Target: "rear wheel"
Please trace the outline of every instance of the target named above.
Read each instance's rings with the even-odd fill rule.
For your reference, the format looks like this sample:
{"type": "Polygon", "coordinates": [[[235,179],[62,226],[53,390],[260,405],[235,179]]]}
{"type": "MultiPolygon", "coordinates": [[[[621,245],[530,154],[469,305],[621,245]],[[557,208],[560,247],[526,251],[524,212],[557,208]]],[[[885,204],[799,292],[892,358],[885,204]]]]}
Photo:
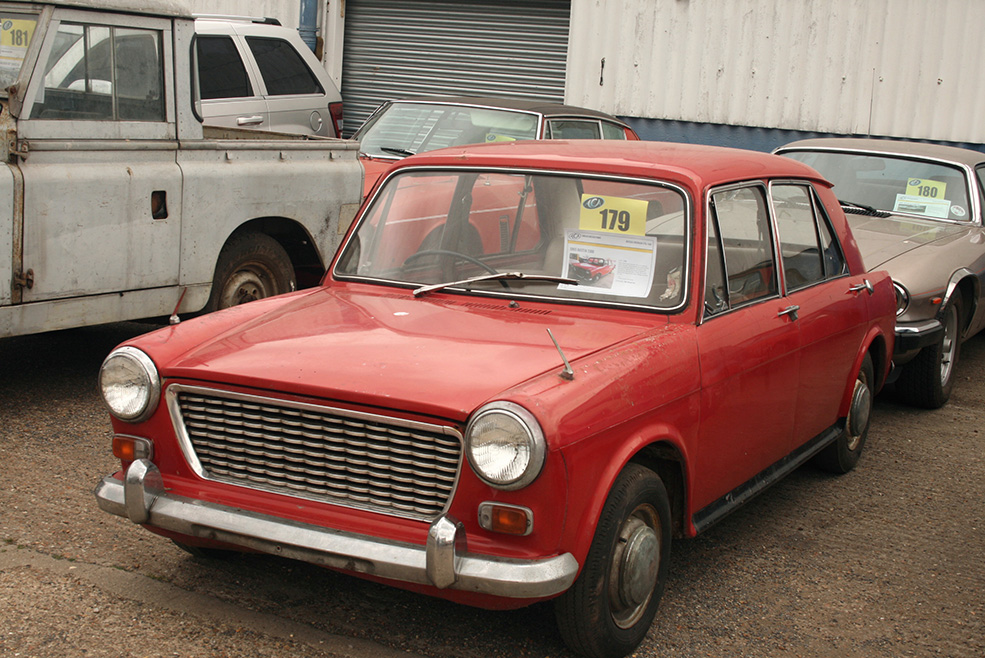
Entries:
{"type": "Polygon", "coordinates": [[[607,499],[581,574],[571,588],[554,602],[559,629],[565,641],[574,651],[592,658],[620,658],[632,652],[644,639],[655,615],[668,573],[671,540],[670,506],[666,490],[660,478],[652,471],[636,464],[629,464],[617,479],[607,499]]]}
{"type": "Polygon", "coordinates": [[[961,326],[963,315],[960,295],[956,293],[942,312],[943,333],[940,341],[934,345],[923,348],[914,359],[903,367],[896,385],[896,390],[901,399],[911,405],[934,409],[942,407],[948,400],[954,384],[954,373],[960,353],[961,326]]]}
{"type": "Polygon", "coordinates": [[[277,241],[268,235],[257,233],[246,233],[230,240],[222,249],[216,269],[210,298],[205,310],[209,312],[295,290],[296,280],[293,265],[286,251],[277,241]]]}
{"type": "Polygon", "coordinates": [[[874,377],[874,368],[868,353],[864,358],[854,385],[851,402],[844,429],[837,439],[821,451],[815,458],[815,465],[830,472],[841,474],[851,471],[857,464],[866,440],[869,427],[874,393],[873,385],[874,377]]]}

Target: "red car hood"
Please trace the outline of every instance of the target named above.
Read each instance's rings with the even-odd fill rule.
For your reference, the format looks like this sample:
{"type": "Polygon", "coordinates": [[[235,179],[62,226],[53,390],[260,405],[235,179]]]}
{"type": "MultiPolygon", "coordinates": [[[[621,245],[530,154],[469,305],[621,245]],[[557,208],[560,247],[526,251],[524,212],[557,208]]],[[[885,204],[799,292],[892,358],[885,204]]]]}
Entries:
{"type": "Polygon", "coordinates": [[[967,226],[938,221],[898,217],[883,218],[852,215],[848,215],[850,227],[862,254],[866,270],[872,271],[883,267],[887,262],[900,255],[919,247],[968,230],[967,226]]]}
{"type": "Polygon", "coordinates": [[[363,193],[364,199],[370,193],[379,178],[395,164],[400,160],[386,159],[379,159],[366,156],[361,156],[359,158],[364,170],[364,189],[363,193]]]}
{"type": "MultiPolygon", "coordinates": [[[[418,413],[462,420],[479,405],[508,389],[546,371],[560,371],[564,365],[546,330],[550,328],[570,362],[632,336],[667,319],[630,312],[607,312],[613,321],[595,320],[595,308],[547,307],[524,303],[510,309],[505,301],[451,296],[412,297],[409,291],[378,293],[353,292],[344,288],[324,288],[292,296],[282,304],[262,304],[269,310],[244,319],[244,307],[212,337],[202,341],[203,329],[191,330],[188,343],[192,348],[181,352],[181,330],[157,339],[169,347],[151,356],[158,358],[168,351],[174,356],[166,363],[157,362],[163,377],[219,382],[380,407],[406,409],[418,413]]],[[[224,313],[218,313],[212,323],[222,323],[224,313]]]]}

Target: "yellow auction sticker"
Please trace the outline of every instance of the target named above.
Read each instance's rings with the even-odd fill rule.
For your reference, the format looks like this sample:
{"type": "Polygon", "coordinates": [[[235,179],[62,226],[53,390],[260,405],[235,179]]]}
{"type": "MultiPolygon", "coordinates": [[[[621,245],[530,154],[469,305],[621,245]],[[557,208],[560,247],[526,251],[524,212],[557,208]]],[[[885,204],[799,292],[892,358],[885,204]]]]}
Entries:
{"type": "Polygon", "coordinates": [[[937,199],[944,199],[946,188],[946,183],[927,179],[920,179],[912,178],[908,180],[905,195],[934,198],[937,199]]]}
{"type": "Polygon", "coordinates": [[[31,37],[35,28],[36,22],[30,19],[22,19],[0,18],[0,46],[18,48],[25,48],[29,45],[31,37]]]}
{"type": "Polygon", "coordinates": [[[579,222],[579,229],[586,230],[611,232],[626,235],[645,235],[646,223],[647,202],[642,200],[619,197],[583,194],[581,201],[581,210],[579,222]]]}

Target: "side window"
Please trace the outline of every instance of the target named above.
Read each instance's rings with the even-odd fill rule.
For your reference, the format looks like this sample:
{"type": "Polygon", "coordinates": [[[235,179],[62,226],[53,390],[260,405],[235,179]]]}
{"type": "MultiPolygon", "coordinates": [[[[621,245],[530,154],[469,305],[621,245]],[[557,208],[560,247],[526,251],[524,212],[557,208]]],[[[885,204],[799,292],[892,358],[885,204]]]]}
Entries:
{"type": "Polygon", "coordinates": [[[247,37],[246,40],[258,65],[267,90],[268,95],[323,94],[324,90],[316,77],[303,60],[301,56],[289,42],[282,39],[258,37],[247,37]]]}
{"type": "Polygon", "coordinates": [[[600,131],[599,122],[594,120],[552,120],[548,122],[550,135],[550,139],[600,139],[600,131]]]}
{"type": "Polygon", "coordinates": [[[717,225],[709,231],[709,245],[706,289],[706,299],[717,312],[757,300],[777,295],[778,289],[775,263],[765,193],[760,186],[726,190],[714,193],[711,198],[711,221],[717,225]],[[724,278],[718,264],[724,260],[724,278]],[[718,300],[716,295],[725,299],[718,300]]]}
{"type": "Polygon", "coordinates": [[[197,58],[201,99],[205,100],[214,99],[250,97],[254,95],[247,71],[232,38],[224,36],[198,36],[196,40],[197,58]]]}
{"type": "Polygon", "coordinates": [[[818,206],[808,185],[779,184],[773,186],[771,190],[780,242],[782,259],[787,288],[793,290],[807,286],[822,280],[843,274],[845,270],[845,262],[839,247],[824,216],[817,211],[818,206]]]}
{"type": "Polygon", "coordinates": [[[166,117],[164,101],[161,32],[153,30],[62,23],[59,27],[45,70],[44,86],[31,112],[32,118],[149,121],[163,121],[166,117]]]}
{"type": "Polygon", "coordinates": [[[625,130],[622,126],[604,121],[602,121],[602,138],[607,139],[626,140],[626,134],[625,130]]]}

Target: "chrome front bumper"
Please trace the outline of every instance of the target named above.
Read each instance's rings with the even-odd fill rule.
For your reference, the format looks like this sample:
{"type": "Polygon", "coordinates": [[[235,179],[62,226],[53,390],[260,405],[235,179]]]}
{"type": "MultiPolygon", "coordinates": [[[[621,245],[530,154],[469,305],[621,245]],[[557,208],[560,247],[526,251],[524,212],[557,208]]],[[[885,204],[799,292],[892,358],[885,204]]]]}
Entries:
{"type": "Polygon", "coordinates": [[[928,319],[921,321],[904,323],[896,322],[894,354],[905,354],[939,342],[944,331],[944,327],[938,319],[928,319]]]}
{"type": "Polygon", "coordinates": [[[577,575],[578,563],[570,553],[539,560],[526,560],[472,555],[465,552],[466,538],[463,525],[446,513],[431,523],[426,546],[393,541],[325,528],[169,494],[164,490],[162,477],[156,466],[148,460],[137,460],[127,469],[123,483],[109,475],[99,483],[94,492],[101,509],[135,522],[194,537],[218,541],[254,550],[386,579],[512,598],[540,598],[556,595],[569,588],[577,575]]]}

